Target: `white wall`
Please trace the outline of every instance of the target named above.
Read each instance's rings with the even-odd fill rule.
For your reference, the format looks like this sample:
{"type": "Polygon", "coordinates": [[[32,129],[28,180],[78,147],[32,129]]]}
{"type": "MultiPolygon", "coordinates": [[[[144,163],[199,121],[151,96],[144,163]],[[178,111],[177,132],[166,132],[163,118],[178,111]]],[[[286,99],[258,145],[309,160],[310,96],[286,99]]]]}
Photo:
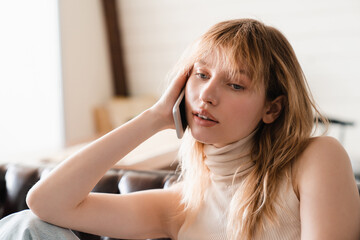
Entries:
{"type": "Polygon", "coordinates": [[[15,1],[0,1],[0,131],[0,163],[22,161],[27,162],[38,159],[46,152],[56,151],[63,147],[62,93],[60,73],[60,57],[57,0],[36,0],[32,1],[22,0],[15,1]]]}
{"type": "MultiPolygon", "coordinates": [[[[213,24],[219,21],[233,18],[252,17],[263,21],[278,28],[286,35],[293,46],[303,67],[314,96],[323,111],[330,116],[358,122],[356,127],[347,130],[344,145],[348,150],[352,158],[360,160],[360,105],[360,20],[360,0],[312,0],[298,1],[276,0],[269,1],[249,0],[197,0],[178,0],[174,1],[162,0],[119,0],[120,19],[124,41],[126,65],[131,93],[138,95],[149,93],[160,95],[163,81],[167,72],[176,61],[186,46],[213,24]]],[[[330,133],[336,137],[339,133],[334,130],[330,133]]]]}
{"type": "Polygon", "coordinates": [[[64,95],[65,129],[65,137],[68,145],[85,141],[94,136],[93,108],[96,106],[103,103],[112,96],[112,80],[107,43],[102,12],[101,3],[99,0],[59,0],[60,22],[62,57],[62,71],[64,95]]]}
{"type": "MultiPolygon", "coordinates": [[[[298,1],[276,0],[271,1],[261,0],[139,0],[118,0],[127,73],[131,95],[149,94],[160,95],[163,89],[164,77],[188,44],[216,22],[230,18],[253,17],[278,28],[289,38],[302,65],[314,95],[319,105],[328,115],[357,122],[356,127],[347,129],[344,145],[349,152],[352,159],[360,159],[360,149],[357,144],[360,140],[360,85],[359,81],[360,51],[360,0],[310,0],[298,1]]],[[[63,70],[66,119],[66,138],[68,142],[76,142],[93,135],[94,129],[91,112],[94,105],[105,101],[111,97],[111,76],[101,9],[100,0],[60,0],[60,8],[63,57],[63,70]]]]}

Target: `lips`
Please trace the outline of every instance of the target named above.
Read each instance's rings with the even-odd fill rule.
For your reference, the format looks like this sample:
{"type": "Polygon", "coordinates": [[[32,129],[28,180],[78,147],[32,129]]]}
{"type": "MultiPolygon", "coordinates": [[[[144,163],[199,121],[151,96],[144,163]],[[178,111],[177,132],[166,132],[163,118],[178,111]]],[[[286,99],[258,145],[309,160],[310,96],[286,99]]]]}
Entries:
{"type": "Polygon", "coordinates": [[[199,110],[201,111],[197,111],[193,112],[193,115],[197,117],[202,120],[209,121],[216,123],[219,123],[219,121],[213,116],[208,112],[204,110],[199,110]]]}

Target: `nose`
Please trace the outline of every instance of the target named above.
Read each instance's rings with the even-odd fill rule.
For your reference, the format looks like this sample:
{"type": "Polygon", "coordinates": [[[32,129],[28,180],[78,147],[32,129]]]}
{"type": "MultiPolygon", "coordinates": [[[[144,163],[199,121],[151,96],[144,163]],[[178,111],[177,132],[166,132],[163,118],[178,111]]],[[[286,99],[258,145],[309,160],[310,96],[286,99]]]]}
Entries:
{"type": "Polygon", "coordinates": [[[218,87],[216,81],[210,79],[204,84],[203,85],[201,89],[200,96],[199,96],[202,102],[212,105],[217,105],[219,100],[217,94],[218,96],[218,87]]]}

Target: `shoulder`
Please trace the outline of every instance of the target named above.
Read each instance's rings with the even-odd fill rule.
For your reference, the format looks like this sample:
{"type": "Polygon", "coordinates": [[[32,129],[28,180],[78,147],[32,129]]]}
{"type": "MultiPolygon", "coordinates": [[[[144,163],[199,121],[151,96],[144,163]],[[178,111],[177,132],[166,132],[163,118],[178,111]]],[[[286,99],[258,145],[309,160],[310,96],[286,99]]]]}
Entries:
{"type": "Polygon", "coordinates": [[[353,176],[352,168],[349,157],[347,153],[341,144],[335,138],[331,137],[324,136],[320,137],[311,138],[308,145],[305,149],[295,161],[293,165],[294,188],[298,191],[302,184],[307,184],[308,181],[314,180],[318,178],[324,178],[329,179],[336,177],[353,176]],[[311,175],[312,179],[308,179],[311,175]]]}
{"type": "Polygon", "coordinates": [[[354,236],[359,236],[360,212],[360,204],[359,195],[356,184],[349,157],[340,143],[335,139],[331,137],[318,137],[310,140],[309,144],[303,152],[294,163],[292,168],[294,189],[298,195],[300,202],[300,211],[302,230],[302,235],[307,236],[303,239],[314,239],[311,236],[319,236],[315,239],[355,239],[354,236]]]}
{"type": "Polygon", "coordinates": [[[329,158],[328,162],[337,157],[341,157],[341,159],[345,159],[344,158],[348,159],[348,156],[345,150],[342,145],[338,142],[338,140],[332,137],[324,136],[320,136],[322,137],[317,137],[311,138],[308,145],[300,157],[300,159],[302,158],[315,157],[318,159],[329,158]]]}

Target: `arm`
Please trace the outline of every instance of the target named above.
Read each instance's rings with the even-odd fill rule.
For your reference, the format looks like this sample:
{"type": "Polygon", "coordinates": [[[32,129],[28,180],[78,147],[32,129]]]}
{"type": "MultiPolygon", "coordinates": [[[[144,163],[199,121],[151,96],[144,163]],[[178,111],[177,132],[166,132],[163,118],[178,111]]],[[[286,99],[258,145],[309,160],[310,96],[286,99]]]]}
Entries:
{"type": "Polygon", "coordinates": [[[27,198],[27,203],[31,210],[42,219],[57,225],[83,231],[119,237],[125,236],[154,235],[168,235],[167,228],[168,219],[173,213],[174,207],[169,208],[168,200],[175,200],[179,197],[173,190],[151,191],[138,194],[122,195],[94,194],[90,192],[106,171],[133,149],[145,140],[157,132],[167,128],[173,128],[174,123],[171,114],[172,107],[186,80],[186,74],[180,74],[174,81],[159,101],[155,105],[132,120],[95,141],[62,163],[46,178],[39,181],[29,192],[27,198]],[[143,215],[149,215],[145,219],[143,215]]]}
{"type": "Polygon", "coordinates": [[[305,151],[300,157],[295,165],[295,190],[298,190],[300,201],[301,231],[301,239],[311,240],[326,239],[330,240],[334,239],[351,240],[356,240],[360,238],[360,200],[351,165],[347,154],[340,144],[335,139],[328,137],[314,138],[305,151]]]}

